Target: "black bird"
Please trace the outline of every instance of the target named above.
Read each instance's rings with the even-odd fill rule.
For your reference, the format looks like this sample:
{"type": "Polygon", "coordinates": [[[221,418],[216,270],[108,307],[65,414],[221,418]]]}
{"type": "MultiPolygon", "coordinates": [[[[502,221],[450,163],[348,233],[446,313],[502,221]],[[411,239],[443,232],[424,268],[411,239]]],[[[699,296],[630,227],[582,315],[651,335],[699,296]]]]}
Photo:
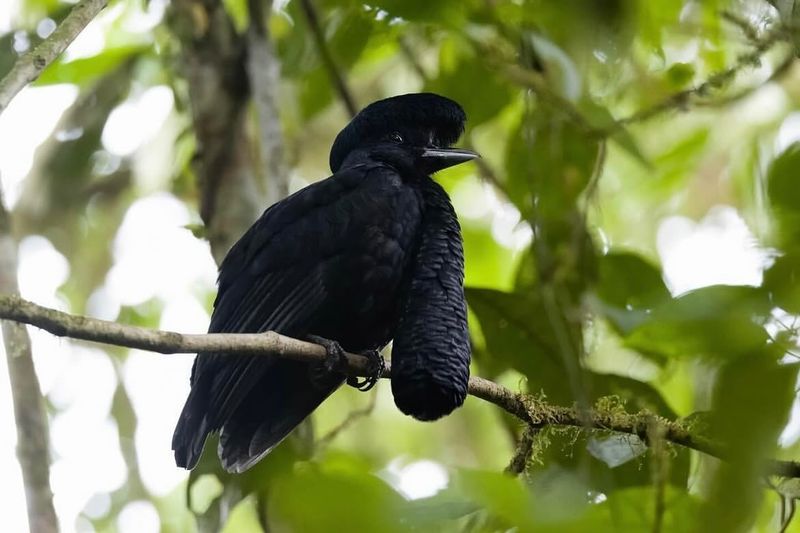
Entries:
{"type": "MultiPolygon", "coordinates": [[[[325,344],[332,359],[338,350],[376,354],[393,339],[392,392],[400,411],[421,420],[436,420],[462,405],[466,395],[470,355],[463,281],[463,251],[459,224],[446,191],[429,177],[437,171],[478,157],[474,152],[450,148],[464,130],[465,112],[456,102],[438,95],[420,92],[380,100],[366,107],[338,134],[330,153],[331,177],[311,185],[268,208],[228,253],[219,269],[218,292],[208,332],[276,332],[325,344]]],[[[314,365],[279,358],[200,353],[196,358],[191,379],[192,387],[174,433],[172,445],[178,467],[194,468],[209,433],[220,432],[218,453],[225,470],[242,473],[264,457],[346,379],[344,373],[314,365]]]]}

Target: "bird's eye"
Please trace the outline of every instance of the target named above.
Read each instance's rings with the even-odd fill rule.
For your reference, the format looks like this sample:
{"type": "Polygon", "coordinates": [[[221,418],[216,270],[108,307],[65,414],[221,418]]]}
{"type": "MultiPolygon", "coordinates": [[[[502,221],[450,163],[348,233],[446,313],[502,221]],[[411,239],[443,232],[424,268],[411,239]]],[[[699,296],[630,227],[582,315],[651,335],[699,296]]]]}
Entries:
{"type": "Polygon", "coordinates": [[[390,140],[395,143],[399,144],[403,143],[403,137],[397,132],[395,132],[390,135],[390,140]]]}

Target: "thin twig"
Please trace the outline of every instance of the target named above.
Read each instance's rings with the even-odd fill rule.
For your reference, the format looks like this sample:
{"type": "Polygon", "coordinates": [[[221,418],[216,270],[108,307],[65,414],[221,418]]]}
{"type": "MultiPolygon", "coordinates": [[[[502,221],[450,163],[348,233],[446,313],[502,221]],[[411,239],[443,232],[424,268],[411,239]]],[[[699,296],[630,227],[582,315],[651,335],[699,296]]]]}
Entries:
{"type": "MultiPolygon", "coordinates": [[[[478,158],[474,160],[478,170],[478,174],[484,182],[491,184],[495,189],[504,195],[506,199],[510,200],[511,198],[510,193],[505,183],[500,179],[491,166],[484,158],[478,158]]],[[[464,147],[471,150],[475,150],[474,144],[472,142],[471,138],[467,137],[464,140],[464,147]]]]}
{"type": "Polygon", "coordinates": [[[758,44],[760,40],[760,37],[758,31],[747,19],[740,15],[729,10],[723,10],[721,14],[722,18],[737,27],[751,43],[758,44]]]}
{"type": "MultiPolygon", "coordinates": [[[[322,362],[326,356],[325,347],[271,332],[252,334],[187,334],[136,327],[66,313],[40,306],[14,295],[0,297],[0,318],[33,325],[59,336],[162,353],[186,353],[211,352],[228,354],[265,355],[308,362],[322,362]]],[[[638,436],[644,442],[648,442],[652,423],[661,426],[665,440],[724,460],[727,455],[722,446],[702,436],[694,434],[680,422],[665,419],[648,412],[628,413],[595,408],[580,411],[574,407],[554,406],[532,396],[514,392],[498,384],[483,378],[474,376],[469,379],[468,390],[469,394],[499,407],[536,429],[551,425],[610,431],[638,436]]],[[[767,474],[800,479],[800,462],[769,460],[764,467],[767,474]]],[[[366,375],[369,364],[367,358],[357,354],[344,353],[351,373],[355,375],[366,375]]],[[[382,377],[391,378],[391,368],[388,363],[382,377]]]]}
{"type": "Polygon", "coordinates": [[[745,88],[736,93],[708,101],[698,101],[693,104],[697,107],[716,108],[727,106],[742,100],[768,84],[780,82],[790,71],[796,60],[796,56],[794,51],[790,51],[786,55],[777,65],[767,79],[757,85],[745,88]]]}
{"type": "Polygon", "coordinates": [[[369,395],[369,400],[367,405],[361,408],[351,411],[343,421],[329,431],[318,440],[316,444],[317,451],[323,449],[327,446],[340,434],[351,426],[360,419],[369,415],[373,412],[377,402],[377,395],[374,391],[369,395]]]}
{"type": "Polygon", "coordinates": [[[300,4],[314,39],[321,59],[342,101],[351,117],[355,116],[359,112],[354,98],[329,49],[319,21],[319,17],[311,0],[301,0],[300,4]]]}
{"type": "Polygon", "coordinates": [[[530,426],[526,426],[519,438],[514,454],[505,469],[505,473],[515,476],[522,474],[525,470],[532,454],[534,439],[538,430],[535,429],[530,426]]]}
{"type": "Polygon", "coordinates": [[[19,57],[10,70],[0,81],[0,115],[4,111],[16,95],[28,84],[38,78],[42,71],[60,55],[77,36],[97,15],[106,5],[108,0],[81,0],[70,12],[57,28],[42,42],[30,51],[19,57]]]}
{"type": "Polygon", "coordinates": [[[401,52],[405,60],[412,68],[420,79],[421,81],[426,82],[430,79],[430,77],[423,66],[419,61],[417,56],[412,49],[405,36],[400,36],[398,40],[398,44],[401,52]]]}
{"type": "Polygon", "coordinates": [[[669,472],[669,460],[668,453],[663,436],[663,426],[656,423],[651,424],[649,440],[651,451],[651,472],[654,489],[654,515],[652,533],[661,533],[663,529],[664,516],[666,511],[665,498],[669,472]]]}

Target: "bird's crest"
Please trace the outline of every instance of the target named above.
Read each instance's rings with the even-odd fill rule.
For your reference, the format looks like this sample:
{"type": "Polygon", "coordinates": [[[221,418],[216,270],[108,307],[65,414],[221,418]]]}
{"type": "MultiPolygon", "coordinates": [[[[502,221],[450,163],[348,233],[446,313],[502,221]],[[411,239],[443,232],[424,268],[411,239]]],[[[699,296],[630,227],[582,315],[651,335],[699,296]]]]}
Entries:
{"type": "Polygon", "coordinates": [[[378,142],[397,132],[414,144],[443,147],[447,147],[455,143],[463,132],[466,116],[461,106],[451,99],[432,93],[412,93],[392,97],[377,101],[362,109],[337,136],[331,149],[330,156],[331,170],[335,173],[353,149],[370,141],[378,142]],[[424,138],[418,139],[412,137],[424,132],[424,138]]]}

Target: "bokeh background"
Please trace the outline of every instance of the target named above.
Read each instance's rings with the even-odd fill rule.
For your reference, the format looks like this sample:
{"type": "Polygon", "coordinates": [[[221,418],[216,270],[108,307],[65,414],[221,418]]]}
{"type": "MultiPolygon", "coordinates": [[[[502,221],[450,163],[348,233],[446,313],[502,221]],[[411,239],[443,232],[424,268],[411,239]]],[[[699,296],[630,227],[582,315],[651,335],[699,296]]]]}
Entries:
{"type": "MultiPolygon", "coordinates": [[[[171,433],[187,392],[192,355],[167,356],[58,339],[31,327],[34,359],[49,413],[54,501],[62,531],[312,531],[349,530],[530,531],[689,531],[708,523],[727,531],[800,531],[786,519],[798,490],[794,483],[763,479],[758,466],[764,457],[798,458],[800,408],[795,400],[800,201],[796,179],[800,166],[800,73],[795,59],[800,38],[795,2],[755,0],[672,1],[402,0],[282,0],[270,6],[257,1],[114,0],[59,58],[0,115],[0,182],[19,243],[19,281],[23,297],[60,310],[136,325],[186,332],[205,332],[215,291],[215,259],[272,200],[328,175],[328,148],[352,110],[387,96],[430,89],[460,101],[470,118],[462,144],[483,154],[481,165],[462,165],[436,176],[451,195],[463,228],[475,373],[566,406],[575,402],[688,419],[732,446],[733,467],[674,446],[653,454],[637,438],[561,429],[544,430],[535,437],[533,458],[518,480],[502,474],[523,430],[519,422],[474,397],[447,419],[426,425],[404,417],[395,409],[387,382],[367,394],[340,389],[295,436],[249,474],[238,478],[222,475],[211,452],[192,475],[173,466],[171,433]]],[[[73,4],[56,0],[0,0],[0,75],[19,56],[51,33],[73,4]]],[[[0,529],[24,532],[27,526],[8,377],[3,365],[0,369],[0,529]]]]}

